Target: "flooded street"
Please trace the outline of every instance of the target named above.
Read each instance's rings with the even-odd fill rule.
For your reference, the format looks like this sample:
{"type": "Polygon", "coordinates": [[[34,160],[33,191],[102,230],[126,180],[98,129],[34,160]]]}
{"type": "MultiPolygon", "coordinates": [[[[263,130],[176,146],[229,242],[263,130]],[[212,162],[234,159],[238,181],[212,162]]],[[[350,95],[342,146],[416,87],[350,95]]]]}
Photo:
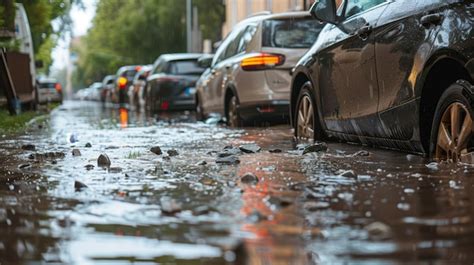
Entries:
{"type": "Polygon", "coordinates": [[[289,125],[264,128],[230,129],[225,126],[195,122],[193,113],[181,113],[151,117],[138,113],[101,107],[98,103],[67,102],[52,113],[49,122],[43,125],[36,124],[27,135],[0,138],[1,159],[4,163],[0,170],[0,264],[299,264],[369,264],[444,263],[473,264],[474,257],[474,167],[466,165],[436,164],[414,155],[368,148],[349,144],[329,143],[316,150],[294,146],[289,125]],[[112,164],[98,166],[99,155],[107,156],[112,164]]]}

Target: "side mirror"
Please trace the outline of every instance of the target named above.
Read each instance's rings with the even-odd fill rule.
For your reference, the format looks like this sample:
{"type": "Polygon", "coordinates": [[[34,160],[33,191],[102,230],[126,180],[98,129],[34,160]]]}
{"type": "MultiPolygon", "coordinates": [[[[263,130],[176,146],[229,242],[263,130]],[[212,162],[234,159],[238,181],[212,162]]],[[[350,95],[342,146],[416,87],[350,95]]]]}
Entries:
{"type": "Polygon", "coordinates": [[[35,67],[38,68],[43,68],[44,66],[44,64],[42,60],[36,60],[35,63],[35,67]]]}
{"type": "Polygon", "coordinates": [[[205,69],[210,68],[213,60],[213,55],[204,55],[198,59],[198,66],[205,69]]]}
{"type": "Polygon", "coordinates": [[[337,9],[335,0],[319,0],[314,3],[310,9],[310,14],[316,19],[320,21],[325,22],[332,24],[337,24],[338,22],[338,18],[336,13],[337,9]]]}

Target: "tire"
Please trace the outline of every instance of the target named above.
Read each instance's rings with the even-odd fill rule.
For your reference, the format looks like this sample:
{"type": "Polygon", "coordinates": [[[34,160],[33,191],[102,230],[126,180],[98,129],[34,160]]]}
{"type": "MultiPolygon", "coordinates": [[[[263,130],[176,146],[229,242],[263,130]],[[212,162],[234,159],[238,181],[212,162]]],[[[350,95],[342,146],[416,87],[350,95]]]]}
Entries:
{"type": "Polygon", "coordinates": [[[294,113],[294,129],[295,137],[297,141],[322,141],[327,138],[324,131],[320,121],[315,102],[315,98],[313,92],[312,86],[310,82],[306,82],[302,87],[299,94],[296,106],[294,113]]]}
{"type": "Polygon", "coordinates": [[[438,161],[442,161],[463,162],[468,160],[472,162],[474,147],[474,138],[473,111],[470,100],[463,92],[468,90],[469,83],[464,81],[452,84],[442,95],[438,102],[434,116],[431,132],[430,145],[430,157],[438,161]]]}
{"type": "Polygon", "coordinates": [[[241,117],[240,116],[238,108],[239,107],[239,103],[237,98],[234,94],[227,100],[226,105],[226,117],[227,125],[232,128],[236,128],[244,126],[243,125],[243,121],[241,117]]]}
{"type": "Polygon", "coordinates": [[[196,96],[196,120],[199,121],[204,121],[206,118],[206,116],[203,111],[201,101],[199,96],[197,94],[196,96]]]}

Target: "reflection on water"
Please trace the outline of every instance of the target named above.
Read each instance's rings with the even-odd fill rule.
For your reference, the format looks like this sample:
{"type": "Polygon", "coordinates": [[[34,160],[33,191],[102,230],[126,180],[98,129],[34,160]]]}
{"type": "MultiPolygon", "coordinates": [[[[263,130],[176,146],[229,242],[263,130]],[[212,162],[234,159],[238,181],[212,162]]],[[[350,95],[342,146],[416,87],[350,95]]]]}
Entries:
{"type": "MultiPolygon", "coordinates": [[[[361,147],[341,144],[330,144],[328,153],[302,155],[293,148],[290,130],[284,126],[270,129],[254,128],[235,130],[195,122],[191,113],[162,114],[152,117],[143,113],[111,108],[103,109],[92,103],[85,105],[70,102],[53,113],[49,128],[12,140],[0,139],[1,159],[17,170],[19,164],[30,163],[22,171],[26,173],[40,173],[41,177],[24,180],[4,180],[0,184],[0,264],[14,264],[36,262],[75,264],[147,264],[151,263],[170,264],[361,264],[437,262],[442,263],[472,263],[474,242],[473,168],[468,166],[437,165],[418,157],[389,151],[370,150],[370,156],[353,156],[361,147]],[[226,146],[252,142],[259,144],[263,150],[257,154],[239,154],[241,162],[238,166],[216,165],[216,154],[226,146]],[[65,152],[65,159],[48,159],[36,162],[28,158],[31,153],[65,152]],[[97,157],[105,152],[113,162],[108,171],[97,167],[97,157]],[[255,185],[242,184],[238,178],[249,171],[260,179],[255,185]],[[36,151],[25,151],[17,148],[26,142],[36,144],[36,151]],[[160,146],[164,154],[159,156],[149,151],[152,146],[160,146]],[[74,189],[75,180],[85,184],[87,188],[79,192],[74,189]],[[82,156],[71,156],[72,148],[80,149],[82,156]],[[170,157],[167,152],[173,149],[179,153],[170,157]],[[282,153],[269,153],[269,149],[280,149],[282,153]],[[164,203],[176,207],[171,212],[164,203]]],[[[5,163],[2,174],[9,174],[5,163]]]]}

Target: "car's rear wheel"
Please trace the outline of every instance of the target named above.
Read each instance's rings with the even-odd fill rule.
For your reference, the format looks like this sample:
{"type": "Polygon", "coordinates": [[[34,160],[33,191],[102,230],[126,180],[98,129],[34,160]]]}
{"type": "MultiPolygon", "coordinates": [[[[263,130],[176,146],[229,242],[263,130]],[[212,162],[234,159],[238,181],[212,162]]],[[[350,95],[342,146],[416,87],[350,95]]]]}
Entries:
{"type": "Polygon", "coordinates": [[[298,141],[303,141],[324,140],[324,132],[320,123],[318,115],[310,82],[306,82],[303,86],[300,92],[297,103],[294,118],[294,122],[295,136],[298,141]]]}
{"type": "Polygon", "coordinates": [[[474,163],[474,140],[473,111],[469,101],[463,93],[464,87],[459,82],[450,86],[443,94],[438,104],[435,115],[431,137],[431,153],[434,159],[441,161],[463,162],[474,163]]]}
{"type": "Polygon", "coordinates": [[[227,104],[227,112],[226,116],[228,125],[229,126],[233,128],[240,127],[242,126],[243,122],[240,116],[238,108],[238,100],[236,96],[232,95],[228,101],[227,104]]]}

